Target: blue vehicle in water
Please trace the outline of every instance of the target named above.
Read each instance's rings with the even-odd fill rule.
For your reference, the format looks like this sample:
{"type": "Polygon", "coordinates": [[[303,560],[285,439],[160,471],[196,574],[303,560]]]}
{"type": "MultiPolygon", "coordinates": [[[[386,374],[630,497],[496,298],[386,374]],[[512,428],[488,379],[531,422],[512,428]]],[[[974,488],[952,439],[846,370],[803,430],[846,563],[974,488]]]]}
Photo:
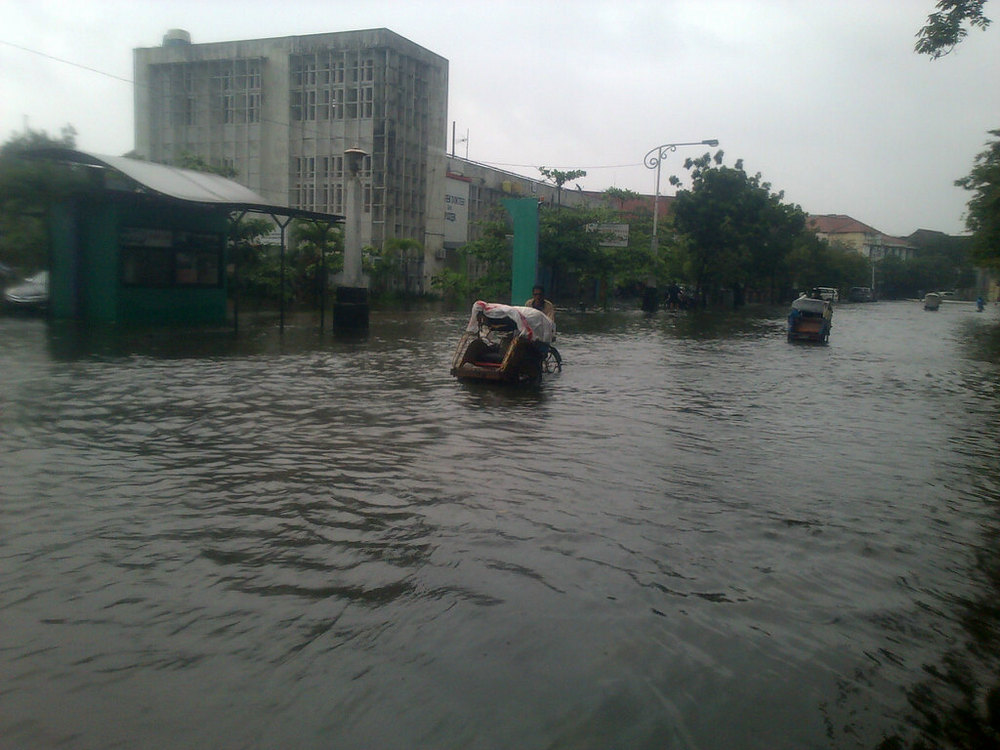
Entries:
{"type": "Polygon", "coordinates": [[[827,344],[832,326],[832,304],[826,300],[803,295],[794,301],[787,319],[787,338],[789,342],[803,341],[827,344]]]}

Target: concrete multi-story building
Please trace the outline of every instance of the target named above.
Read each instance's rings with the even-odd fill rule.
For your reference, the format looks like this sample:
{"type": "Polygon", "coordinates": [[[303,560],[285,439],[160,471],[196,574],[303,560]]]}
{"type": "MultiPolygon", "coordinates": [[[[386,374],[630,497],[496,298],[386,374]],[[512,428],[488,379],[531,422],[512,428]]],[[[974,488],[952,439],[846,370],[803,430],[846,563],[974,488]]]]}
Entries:
{"type": "Polygon", "coordinates": [[[168,31],[162,46],[134,50],[136,151],[139,156],[162,163],[177,163],[186,153],[235,171],[236,180],[268,199],[297,208],[343,215],[346,205],[345,149],[359,148],[367,154],[360,174],[363,186],[362,242],[379,247],[389,238],[414,239],[424,244],[426,262],[419,274],[425,283],[441,262],[444,244],[448,74],[448,61],[385,28],[255,40],[193,44],[186,31],[168,31]]]}

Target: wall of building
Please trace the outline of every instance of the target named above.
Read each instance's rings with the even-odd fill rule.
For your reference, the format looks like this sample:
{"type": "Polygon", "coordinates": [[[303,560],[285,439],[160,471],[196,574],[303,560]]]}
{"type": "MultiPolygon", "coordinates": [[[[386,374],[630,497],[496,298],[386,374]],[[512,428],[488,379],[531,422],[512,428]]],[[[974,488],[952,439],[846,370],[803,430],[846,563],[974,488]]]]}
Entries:
{"type": "Polygon", "coordinates": [[[560,204],[567,206],[602,206],[606,203],[600,194],[576,190],[573,183],[564,186],[561,192],[553,184],[510,172],[455,156],[449,155],[447,161],[449,179],[448,184],[455,195],[465,198],[464,211],[457,205],[446,204],[446,210],[459,211],[460,215],[455,217],[455,223],[467,225],[467,237],[458,243],[450,234],[447,247],[455,247],[476,237],[476,223],[488,220],[502,210],[502,201],[506,198],[536,197],[540,202],[550,205],[560,204]],[[459,184],[467,185],[464,191],[459,184]]]}
{"type": "Polygon", "coordinates": [[[237,180],[274,203],[335,214],[343,214],[346,200],[343,153],[347,148],[360,148],[368,154],[362,169],[364,214],[361,242],[379,247],[389,238],[413,239],[423,243],[428,258],[427,279],[444,243],[444,187],[448,70],[447,60],[386,29],[206,44],[185,44],[183,39],[169,38],[162,47],[135,50],[136,149],[141,157],[174,164],[187,151],[213,164],[235,168],[237,180]]]}

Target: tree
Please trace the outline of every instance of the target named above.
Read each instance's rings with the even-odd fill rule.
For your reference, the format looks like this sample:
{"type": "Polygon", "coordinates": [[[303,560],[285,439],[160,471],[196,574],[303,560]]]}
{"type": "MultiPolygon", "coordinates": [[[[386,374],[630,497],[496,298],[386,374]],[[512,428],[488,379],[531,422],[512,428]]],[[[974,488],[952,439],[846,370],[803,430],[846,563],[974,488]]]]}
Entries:
{"type": "Polygon", "coordinates": [[[929,55],[933,60],[949,54],[969,33],[964,26],[975,27],[985,30],[992,21],[984,15],[983,10],[986,0],[939,0],[936,5],[937,10],[929,15],[926,23],[917,34],[918,40],[915,45],[916,53],[929,55]]]}
{"type": "Polygon", "coordinates": [[[1000,268],[1000,130],[993,130],[989,133],[995,139],[987,145],[987,149],[977,156],[972,169],[969,175],[956,181],[956,185],[974,193],[967,206],[966,227],[972,233],[971,244],[971,252],[973,259],[985,266],[1000,268]]]}
{"type": "Polygon", "coordinates": [[[616,209],[623,212],[625,203],[639,199],[641,197],[637,192],[627,189],[613,187],[609,187],[603,193],[604,198],[612,205],[617,204],[616,209]]]}
{"type": "Polygon", "coordinates": [[[372,292],[378,294],[385,294],[391,292],[401,292],[407,295],[416,294],[416,287],[410,282],[417,277],[424,254],[423,244],[416,240],[404,238],[390,238],[385,241],[381,249],[367,247],[363,261],[364,270],[369,276],[372,292]]]}
{"type": "Polygon", "coordinates": [[[337,273],[343,267],[343,229],[339,226],[320,221],[304,220],[294,220],[291,225],[291,234],[294,250],[291,254],[292,280],[295,297],[302,297],[311,292],[319,300],[322,288],[327,282],[328,274],[337,273]]]}
{"type": "Polygon", "coordinates": [[[181,155],[176,166],[185,169],[214,174],[231,179],[237,177],[237,172],[234,168],[223,165],[213,165],[200,155],[185,151],[181,155]]]}
{"type": "MultiPolygon", "coordinates": [[[[718,151],[714,157],[707,153],[698,159],[686,159],[684,166],[690,172],[692,187],[678,191],[673,206],[675,228],[683,237],[688,277],[702,294],[712,293],[721,288],[731,289],[735,306],[742,304],[745,288],[750,285],[770,289],[773,297],[777,292],[785,260],[805,228],[805,215],[800,207],[783,203],[783,192],[772,193],[770,183],[763,181],[759,172],[751,177],[743,170],[742,159],[731,168],[723,165],[723,151],[718,151]]],[[[671,184],[681,185],[679,178],[671,177],[671,184]]]]}
{"type": "Polygon", "coordinates": [[[563,171],[542,166],[538,170],[545,178],[553,182],[557,187],[557,205],[561,206],[561,194],[563,186],[566,182],[586,176],[587,172],[579,169],[575,170],[563,171]]]}
{"type": "Polygon", "coordinates": [[[459,255],[466,261],[468,284],[467,290],[470,296],[486,300],[501,300],[508,299],[510,294],[512,273],[512,248],[509,240],[510,230],[505,220],[498,215],[479,224],[479,237],[461,248],[459,255]]]}
{"type": "Polygon", "coordinates": [[[14,135],[0,147],[0,261],[28,272],[48,265],[48,245],[44,216],[50,204],[82,190],[87,186],[89,169],[83,168],[64,168],[60,165],[28,158],[29,151],[45,148],[75,148],[76,131],[70,124],[62,128],[59,138],[50,137],[45,131],[28,130],[14,135]]]}
{"type": "Polygon", "coordinates": [[[264,300],[278,300],[281,293],[281,282],[280,267],[277,255],[272,248],[263,243],[262,239],[274,229],[272,221],[262,218],[249,218],[243,217],[231,228],[229,240],[231,256],[234,261],[234,276],[229,288],[242,296],[247,296],[255,300],[258,305],[264,300]],[[238,285],[235,275],[238,266],[238,285]]]}
{"type": "Polygon", "coordinates": [[[581,281],[590,281],[598,279],[607,279],[611,272],[608,256],[600,248],[600,234],[593,230],[593,225],[601,221],[602,215],[592,209],[573,207],[559,210],[543,208],[539,214],[539,264],[548,271],[552,280],[549,291],[550,295],[557,295],[568,278],[572,276],[581,281]]]}

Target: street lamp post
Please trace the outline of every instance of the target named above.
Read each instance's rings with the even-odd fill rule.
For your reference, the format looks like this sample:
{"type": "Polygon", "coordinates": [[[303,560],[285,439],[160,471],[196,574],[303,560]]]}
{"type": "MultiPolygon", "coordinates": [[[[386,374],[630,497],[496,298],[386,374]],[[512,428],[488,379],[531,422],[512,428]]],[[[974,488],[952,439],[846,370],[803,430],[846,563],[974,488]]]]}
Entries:
{"type": "Polygon", "coordinates": [[[699,142],[669,143],[654,148],[647,153],[644,159],[645,167],[656,170],[656,179],[654,205],[653,232],[652,233],[651,248],[655,258],[658,247],[657,227],[658,223],[658,208],[660,192],[660,174],[662,160],[671,152],[675,151],[680,146],[706,145],[713,148],[719,144],[718,139],[707,139],[699,142]]]}
{"type": "Polygon", "coordinates": [[[334,328],[339,331],[350,331],[367,329],[369,321],[368,289],[363,278],[362,265],[362,187],[360,173],[367,153],[359,148],[347,148],[344,153],[346,172],[346,220],[344,230],[344,264],[340,284],[337,288],[334,309],[334,328]]]}

